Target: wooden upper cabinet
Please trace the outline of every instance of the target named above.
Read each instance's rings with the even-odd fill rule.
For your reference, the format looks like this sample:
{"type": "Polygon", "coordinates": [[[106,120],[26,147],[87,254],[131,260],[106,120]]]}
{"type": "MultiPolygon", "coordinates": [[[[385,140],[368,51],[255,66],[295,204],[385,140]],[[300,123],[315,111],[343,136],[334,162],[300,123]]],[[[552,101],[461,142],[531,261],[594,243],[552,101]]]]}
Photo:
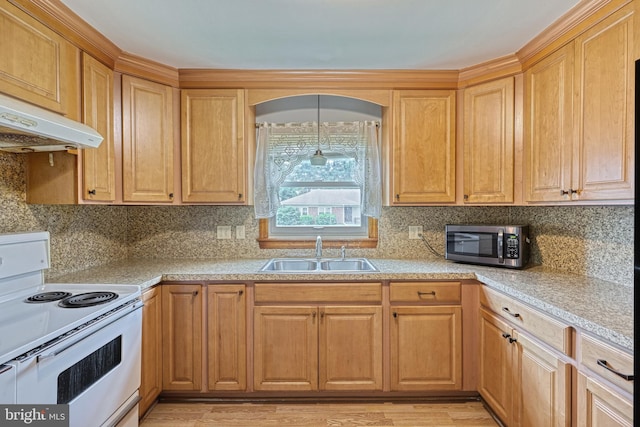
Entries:
{"type": "Polygon", "coordinates": [[[514,199],[514,77],[510,77],[464,89],[464,194],[463,198],[465,203],[512,203],[514,199]]]}
{"type": "Polygon", "coordinates": [[[83,169],[83,186],[82,197],[86,200],[111,202],[115,200],[115,165],[113,112],[114,108],[113,89],[113,71],[95,59],[83,52],[83,96],[82,100],[83,114],[83,122],[98,131],[104,138],[98,148],[84,149],[82,153],[83,169]]]}
{"type": "Polygon", "coordinates": [[[80,120],[77,101],[79,93],[79,51],[58,34],[5,0],[1,0],[0,5],[0,74],[0,91],[78,120],[80,120]]]}
{"type": "Polygon", "coordinates": [[[631,200],[634,196],[633,182],[634,82],[634,63],[638,46],[634,44],[634,4],[629,4],[584,32],[573,41],[536,64],[525,73],[525,112],[524,127],[525,149],[525,200],[531,202],[546,202],[580,200],[631,200]]]}
{"type": "Polygon", "coordinates": [[[392,205],[417,205],[433,203],[455,203],[455,91],[429,90],[400,90],[394,92],[393,107],[393,135],[392,166],[393,188],[392,205]]]}
{"type": "Polygon", "coordinates": [[[634,99],[635,59],[638,46],[634,46],[634,4],[630,3],[575,39],[575,72],[576,94],[574,111],[577,146],[574,152],[578,158],[574,159],[573,191],[577,191],[575,198],[583,200],[633,199],[634,99]]]}
{"type": "Polygon", "coordinates": [[[244,204],[246,200],[246,151],[244,133],[244,90],[183,90],[181,95],[182,169],[182,201],[187,202],[199,202],[244,204]]]}
{"type": "Polygon", "coordinates": [[[571,188],[571,176],[573,144],[573,85],[574,45],[571,43],[542,60],[525,72],[524,137],[525,150],[524,155],[525,201],[559,201],[567,199],[566,189],[571,188]]]}
{"type": "Polygon", "coordinates": [[[122,149],[123,165],[123,202],[172,202],[174,192],[174,137],[173,92],[171,87],[134,77],[122,75],[122,117],[123,145],[122,149]]]}

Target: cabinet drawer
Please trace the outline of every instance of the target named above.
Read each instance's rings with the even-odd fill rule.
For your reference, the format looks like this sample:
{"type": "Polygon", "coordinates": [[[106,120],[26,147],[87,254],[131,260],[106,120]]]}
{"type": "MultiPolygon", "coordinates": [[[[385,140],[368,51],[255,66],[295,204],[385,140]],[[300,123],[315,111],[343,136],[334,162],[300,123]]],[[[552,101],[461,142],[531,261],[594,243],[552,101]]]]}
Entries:
{"type": "Polygon", "coordinates": [[[290,302],[294,303],[303,302],[327,302],[331,303],[348,302],[382,302],[382,294],[381,283],[308,283],[300,284],[282,283],[264,284],[255,284],[255,303],[276,302],[290,302]]]}
{"type": "Polygon", "coordinates": [[[539,339],[554,348],[572,357],[571,334],[572,328],[535,309],[529,307],[505,295],[482,286],[480,294],[480,300],[481,304],[519,327],[530,332],[539,339]]]}
{"type": "Polygon", "coordinates": [[[619,375],[616,375],[612,370],[624,375],[634,375],[633,356],[606,343],[589,335],[581,334],[579,342],[580,351],[579,360],[580,364],[630,393],[633,393],[634,382],[632,379],[628,380],[619,375]]]}
{"type": "Polygon", "coordinates": [[[430,304],[459,304],[461,301],[461,286],[460,282],[434,282],[427,281],[423,282],[392,282],[390,285],[390,302],[418,302],[430,304]]]}

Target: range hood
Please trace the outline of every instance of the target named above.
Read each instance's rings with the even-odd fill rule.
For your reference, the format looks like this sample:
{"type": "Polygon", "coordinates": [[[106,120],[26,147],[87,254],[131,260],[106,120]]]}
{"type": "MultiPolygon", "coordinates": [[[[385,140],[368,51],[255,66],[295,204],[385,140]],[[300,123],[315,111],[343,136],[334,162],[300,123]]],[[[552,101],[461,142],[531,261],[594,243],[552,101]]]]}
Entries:
{"type": "Polygon", "coordinates": [[[81,148],[94,148],[99,146],[103,138],[99,133],[89,126],[67,118],[49,111],[4,95],[0,93],[0,150],[19,153],[58,151],[81,148]]]}

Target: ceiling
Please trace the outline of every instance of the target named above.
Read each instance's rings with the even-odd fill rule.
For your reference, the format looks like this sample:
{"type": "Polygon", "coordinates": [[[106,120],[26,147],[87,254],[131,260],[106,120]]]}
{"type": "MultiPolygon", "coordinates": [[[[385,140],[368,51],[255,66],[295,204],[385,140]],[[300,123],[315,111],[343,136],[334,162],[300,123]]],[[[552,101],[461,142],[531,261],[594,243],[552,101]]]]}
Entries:
{"type": "Polygon", "coordinates": [[[62,0],[73,11],[118,46],[123,51],[176,68],[316,70],[397,69],[461,69],[514,53],[577,4],[579,0],[240,0],[112,0],[106,1],[62,0]]]}

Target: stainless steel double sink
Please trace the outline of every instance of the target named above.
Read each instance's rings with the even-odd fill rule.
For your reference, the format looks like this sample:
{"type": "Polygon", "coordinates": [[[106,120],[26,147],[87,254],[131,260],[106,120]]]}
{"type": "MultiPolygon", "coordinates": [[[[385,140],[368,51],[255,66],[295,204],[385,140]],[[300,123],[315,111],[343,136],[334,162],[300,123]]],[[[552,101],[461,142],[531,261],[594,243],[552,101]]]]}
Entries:
{"type": "Polygon", "coordinates": [[[310,273],[317,272],[336,273],[340,272],[344,273],[355,272],[375,272],[379,271],[368,259],[364,258],[273,258],[266,263],[261,269],[262,272],[275,272],[310,273]]]}

